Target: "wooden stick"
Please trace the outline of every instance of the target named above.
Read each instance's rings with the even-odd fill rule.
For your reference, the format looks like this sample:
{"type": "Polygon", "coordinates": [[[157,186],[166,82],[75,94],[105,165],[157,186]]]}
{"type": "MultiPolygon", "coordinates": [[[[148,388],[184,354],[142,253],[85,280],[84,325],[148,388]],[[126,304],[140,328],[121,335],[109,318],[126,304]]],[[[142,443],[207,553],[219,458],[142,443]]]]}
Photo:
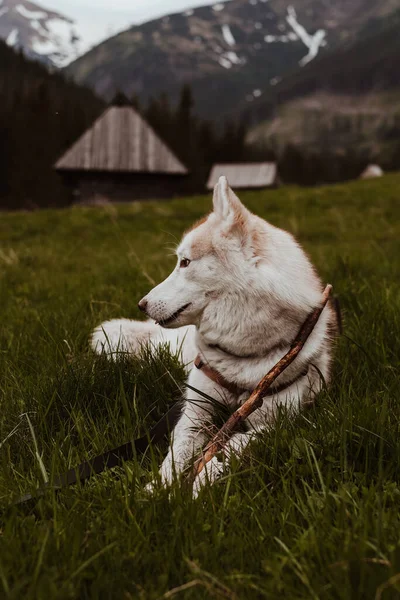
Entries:
{"type": "Polygon", "coordinates": [[[323,293],[320,305],[313,310],[308,316],[291,346],[290,349],[268,373],[260,382],[250,396],[243,404],[240,408],[236,410],[208,444],[204,450],[202,456],[195,462],[192,475],[195,477],[202,471],[205,466],[224,446],[238,427],[249,415],[262,406],[263,402],[263,398],[273,383],[284,370],[294,361],[301,351],[318,321],[320,316],[328,301],[332,291],[332,286],[328,284],[323,293]]]}

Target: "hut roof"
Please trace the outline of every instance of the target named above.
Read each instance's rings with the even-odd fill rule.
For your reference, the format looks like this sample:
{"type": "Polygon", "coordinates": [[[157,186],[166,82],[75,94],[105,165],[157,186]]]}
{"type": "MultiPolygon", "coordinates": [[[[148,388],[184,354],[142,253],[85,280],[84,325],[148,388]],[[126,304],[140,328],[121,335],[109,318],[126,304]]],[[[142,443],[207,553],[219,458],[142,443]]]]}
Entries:
{"type": "Polygon", "coordinates": [[[360,176],[361,179],[368,179],[372,178],[381,177],[385,174],[384,173],[382,169],[379,165],[375,164],[371,164],[366,167],[366,168],[362,173],[360,176]]]}
{"type": "Polygon", "coordinates": [[[95,122],[91,128],[87,130],[57,162],[55,168],[59,170],[118,172],[130,172],[174,174],[184,175],[188,173],[186,168],[133,107],[123,106],[112,106],[105,111],[95,122]]]}
{"type": "Polygon", "coordinates": [[[271,186],[276,182],[277,174],[277,167],[276,163],[262,162],[264,163],[253,163],[219,164],[215,164],[212,169],[207,184],[207,188],[212,189],[216,184],[221,175],[225,175],[228,179],[231,186],[238,189],[243,188],[259,188],[271,186]]]}

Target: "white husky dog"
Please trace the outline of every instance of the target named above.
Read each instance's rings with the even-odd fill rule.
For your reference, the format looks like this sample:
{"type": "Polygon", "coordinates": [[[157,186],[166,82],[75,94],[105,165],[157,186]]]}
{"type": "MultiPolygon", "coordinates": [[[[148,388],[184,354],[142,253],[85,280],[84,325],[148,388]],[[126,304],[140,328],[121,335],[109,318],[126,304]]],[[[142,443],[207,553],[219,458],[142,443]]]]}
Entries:
{"type": "MultiPolygon", "coordinates": [[[[139,308],[152,319],[146,322],[123,319],[105,322],[93,332],[91,346],[97,353],[138,352],[144,343],[149,342],[154,346],[169,341],[172,351],[179,351],[188,371],[188,391],[182,414],[173,433],[171,446],[160,470],[162,484],[168,485],[185,467],[190,459],[199,452],[207,439],[211,403],[205,406],[204,396],[196,393],[194,389],[234,407],[242,403],[265,375],[288,350],[306,317],[320,303],[322,291],[321,282],[305,253],[290,234],[271,225],[249,211],[230,188],[225,177],[221,177],[214,191],[212,212],[185,234],[177,250],[177,266],[168,278],[147,294],[139,303],[139,308]]],[[[321,375],[328,382],[335,318],[329,304],[324,310],[313,332],[299,356],[281,375],[260,408],[248,418],[249,432],[234,434],[226,447],[226,456],[241,453],[256,432],[272,425],[279,404],[294,410],[311,400],[322,386],[321,375]]],[[[223,471],[224,465],[216,456],[198,476],[193,484],[195,496],[206,480],[213,482],[223,471]]]]}

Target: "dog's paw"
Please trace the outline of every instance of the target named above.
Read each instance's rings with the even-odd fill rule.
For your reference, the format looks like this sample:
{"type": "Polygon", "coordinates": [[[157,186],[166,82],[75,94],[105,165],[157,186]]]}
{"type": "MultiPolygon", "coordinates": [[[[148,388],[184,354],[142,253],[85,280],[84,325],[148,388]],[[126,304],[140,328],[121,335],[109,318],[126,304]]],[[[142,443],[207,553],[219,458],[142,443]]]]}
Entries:
{"type": "Polygon", "coordinates": [[[119,354],[127,353],[128,347],[126,338],[124,334],[124,326],[127,320],[121,319],[115,319],[103,323],[94,330],[90,339],[90,346],[96,354],[105,354],[110,358],[115,360],[119,354]]]}
{"type": "Polygon", "coordinates": [[[153,495],[156,491],[162,488],[169,488],[173,480],[173,474],[171,470],[166,468],[167,467],[162,467],[158,475],[148,483],[145,487],[145,491],[149,494],[153,495]]]}
{"type": "Polygon", "coordinates": [[[146,485],[144,489],[146,494],[150,495],[154,495],[155,492],[157,488],[157,482],[154,480],[152,480],[146,485]]]}
{"type": "Polygon", "coordinates": [[[145,485],[144,490],[146,495],[152,496],[164,489],[165,489],[169,490],[170,486],[171,485],[167,482],[163,481],[159,479],[154,479],[145,485]]]}
{"type": "Polygon", "coordinates": [[[224,471],[224,463],[215,456],[206,465],[203,469],[195,479],[193,486],[193,499],[197,498],[201,490],[207,483],[212,484],[221,477],[224,471]]]}

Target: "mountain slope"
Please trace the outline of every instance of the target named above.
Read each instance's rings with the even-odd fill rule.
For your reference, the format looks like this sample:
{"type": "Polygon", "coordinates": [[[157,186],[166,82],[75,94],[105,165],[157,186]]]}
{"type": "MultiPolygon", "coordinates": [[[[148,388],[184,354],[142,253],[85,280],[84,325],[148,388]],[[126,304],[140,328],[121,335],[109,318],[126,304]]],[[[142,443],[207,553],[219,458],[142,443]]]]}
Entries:
{"type": "Polygon", "coordinates": [[[301,71],[289,76],[252,107],[252,114],[246,109],[244,114],[257,123],[248,135],[247,144],[254,149],[272,151],[285,163],[285,156],[289,154],[291,165],[304,159],[311,163],[316,174],[323,156],[326,164],[340,161],[362,165],[372,161],[380,163],[386,169],[400,169],[400,73],[398,67],[400,60],[400,11],[384,19],[377,20],[369,24],[365,39],[354,44],[350,44],[325,55],[301,71]]]}
{"type": "Polygon", "coordinates": [[[0,0],[0,38],[6,41],[7,45],[16,48],[21,48],[27,56],[36,59],[53,66],[62,67],[76,58],[79,53],[79,38],[74,21],[57,12],[45,8],[27,0],[0,0]]]}
{"type": "Polygon", "coordinates": [[[249,138],[254,142],[263,138],[269,130],[284,138],[283,128],[287,129],[291,111],[295,111],[299,129],[304,129],[304,124],[299,117],[299,111],[304,110],[308,114],[310,126],[306,130],[317,132],[316,117],[325,118],[327,113],[336,114],[352,113],[355,120],[364,110],[386,119],[390,114],[400,112],[400,72],[398,68],[400,60],[400,38],[398,34],[400,25],[400,11],[384,19],[376,20],[370,23],[362,40],[353,44],[346,45],[324,55],[302,70],[293,73],[266,94],[264,98],[252,106],[251,118],[256,121],[268,120],[265,124],[257,126],[249,138]]]}
{"type": "Polygon", "coordinates": [[[388,17],[371,21],[366,28],[362,31],[361,40],[343,45],[319,58],[305,68],[292,73],[272,89],[267,92],[264,97],[252,106],[252,112],[256,119],[260,120],[264,112],[266,117],[274,107],[303,96],[323,91],[341,94],[362,94],[379,91],[400,89],[400,72],[398,68],[400,56],[400,38],[398,34],[400,25],[400,11],[397,11],[388,17]]]}
{"type": "Polygon", "coordinates": [[[263,94],[263,90],[275,85],[285,73],[311,62],[322,52],[347,40],[356,40],[359,32],[372,17],[388,14],[396,7],[396,0],[384,0],[378,4],[373,0],[339,0],[324,2],[317,0],[297,0],[290,4],[281,0],[233,0],[168,16],[130,29],[102,43],[68,67],[68,71],[78,82],[87,84],[108,99],[119,89],[129,95],[136,94],[143,100],[166,90],[174,101],[183,82],[190,82],[193,87],[199,114],[210,117],[224,114],[243,102],[251,103],[263,94]]]}

